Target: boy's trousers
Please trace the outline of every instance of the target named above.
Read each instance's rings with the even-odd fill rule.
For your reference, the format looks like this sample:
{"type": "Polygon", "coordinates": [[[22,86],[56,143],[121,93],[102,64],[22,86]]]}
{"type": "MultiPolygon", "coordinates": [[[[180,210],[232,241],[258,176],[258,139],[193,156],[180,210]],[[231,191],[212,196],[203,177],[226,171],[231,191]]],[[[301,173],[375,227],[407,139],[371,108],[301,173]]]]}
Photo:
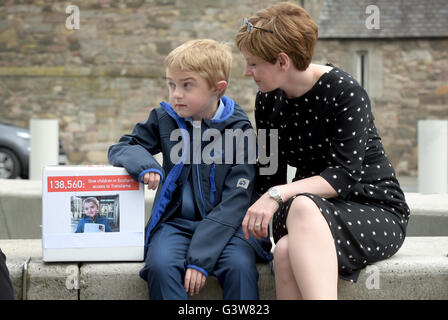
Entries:
{"type": "MultiPolygon", "coordinates": [[[[176,218],[160,225],[152,236],[149,244],[145,267],[142,271],[147,277],[150,299],[155,300],[167,299],[171,300],[178,299],[189,299],[184,287],[185,267],[185,261],[192,235],[199,221],[176,218]]],[[[211,275],[216,276],[223,290],[223,299],[228,300],[250,299],[254,300],[258,299],[258,272],[256,268],[256,253],[248,243],[239,237],[233,236],[224,248],[211,275]]]]}

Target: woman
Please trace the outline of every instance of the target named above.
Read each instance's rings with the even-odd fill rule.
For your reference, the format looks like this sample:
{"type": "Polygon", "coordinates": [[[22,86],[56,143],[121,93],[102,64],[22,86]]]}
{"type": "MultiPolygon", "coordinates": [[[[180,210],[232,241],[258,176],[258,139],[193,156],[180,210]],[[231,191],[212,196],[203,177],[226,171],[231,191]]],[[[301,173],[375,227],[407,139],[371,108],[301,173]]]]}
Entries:
{"type": "Polygon", "coordinates": [[[246,21],[236,36],[236,44],[246,60],[245,75],[253,78],[260,90],[256,97],[255,114],[257,129],[278,129],[279,170],[272,176],[257,175],[256,186],[261,196],[248,210],[243,221],[243,227],[246,237],[251,233],[258,238],[268,236],[268,224],[273,216],[273,233],[275,244],[274,261],[277,299],[337,299],[338,274],[345,280],[356,281],[362,268],[369,264],[389,257],[396,253],[404,241],[409,214],[409,210],[394,171],[385,153],[375,126],[368,95],[355,79],[342,70],[331,65],[319,65],[311,63],[318,32],[316,25],[304,9],[291,3],[282,2],[260,12],[246,21]],[[288,164],[298,169],[292,183],[286,183],[286,170],[288,164]]]}

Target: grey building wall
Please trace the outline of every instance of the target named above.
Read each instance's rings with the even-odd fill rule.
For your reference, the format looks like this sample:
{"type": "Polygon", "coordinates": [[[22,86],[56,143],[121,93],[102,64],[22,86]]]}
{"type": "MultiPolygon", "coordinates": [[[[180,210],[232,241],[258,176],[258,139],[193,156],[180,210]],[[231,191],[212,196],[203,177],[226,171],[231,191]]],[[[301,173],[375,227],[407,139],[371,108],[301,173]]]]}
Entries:
{"type": "MultiPolygon", "coordinates": [[[[59,118],[60,136],[67,150],[70,164],[107,163],[107,148],[123,134],[131,131],[135,123],[146,119],[151,109],[168,96],[164,79],[163,59],[169,51],[186,40],[197,38],[212,38],[233,45],[233,38],[244,17],[279,1],[271,0],[181,0],[58,1],[43,0],[39,1],[9,1],[0,5],[0,121],[27,126],[31,118],[59,118]],[[66,14],[65,9],[71,3],[80,8],[80,30],[67,30],[65,26],[66,14]]],[[[415,175],[417,168],[416,124],[418,119],[448,118],[448,45],[446,37],[415,36],[411,38],[357,38],[355,31],[350,37],[324,33],[329,23],[318,19],[332,15],[340,16],[350,8],[336,1],[306,0],[293,2],[304,5],[319,24],[321,32],[314,59],[316,63],[332,62],[356,76],[359,51],[367,53],[366,69],[368,77],[366,87],[372,99],[376,123],[391,161],[401,174],[415,175]]],[[[256,87],[251,80],[243,77],[244,60],[234,47],[234,60],[230,85],[227,93],[250,113],[253,109],[256,87]]],[[[338,23],[338,28],[348,28],[338,23]]]]}

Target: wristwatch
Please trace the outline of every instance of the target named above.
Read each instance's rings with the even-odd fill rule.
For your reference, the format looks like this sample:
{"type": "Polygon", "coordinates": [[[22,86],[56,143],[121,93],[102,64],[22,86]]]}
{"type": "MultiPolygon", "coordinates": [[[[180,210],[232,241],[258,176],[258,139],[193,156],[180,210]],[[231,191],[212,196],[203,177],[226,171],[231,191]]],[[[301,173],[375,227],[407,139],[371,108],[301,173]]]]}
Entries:
{"type": "Polygon", "coordinates": [[[279,205],[279,207],[282,207],[283,203],[283,201],[280,194],[279,190],[274,187],[271,187],[268,191],[268,193],[269,197],[275,200],[279,205]]]}

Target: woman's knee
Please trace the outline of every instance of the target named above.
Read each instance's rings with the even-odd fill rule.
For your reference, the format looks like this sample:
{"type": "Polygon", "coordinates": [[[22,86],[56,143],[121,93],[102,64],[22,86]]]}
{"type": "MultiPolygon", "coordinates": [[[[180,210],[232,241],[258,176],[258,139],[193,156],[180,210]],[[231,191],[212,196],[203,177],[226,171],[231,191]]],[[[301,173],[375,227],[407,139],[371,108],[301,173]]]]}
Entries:
{"type": "Polygon", "coordinates": [[[316,210],[314,209],[318,208],[316,204],[312,199],[307,196],[303,195],[300,195],[295,198],[292,202],[290,207],[290,211],[292,210],[296,212],[299,212],[299,214],[302,214],[311,210],[316,210]]]}
{"type": "Polygon", "coordinates": [[[313,200],[306,196],[298,196],[292,201],[288,215],[286,221],[287,226],[289,231],[292,224],[302,228],[308,229],[313,227],[313,224],[321,213],[319,209],[313,200]]]}

